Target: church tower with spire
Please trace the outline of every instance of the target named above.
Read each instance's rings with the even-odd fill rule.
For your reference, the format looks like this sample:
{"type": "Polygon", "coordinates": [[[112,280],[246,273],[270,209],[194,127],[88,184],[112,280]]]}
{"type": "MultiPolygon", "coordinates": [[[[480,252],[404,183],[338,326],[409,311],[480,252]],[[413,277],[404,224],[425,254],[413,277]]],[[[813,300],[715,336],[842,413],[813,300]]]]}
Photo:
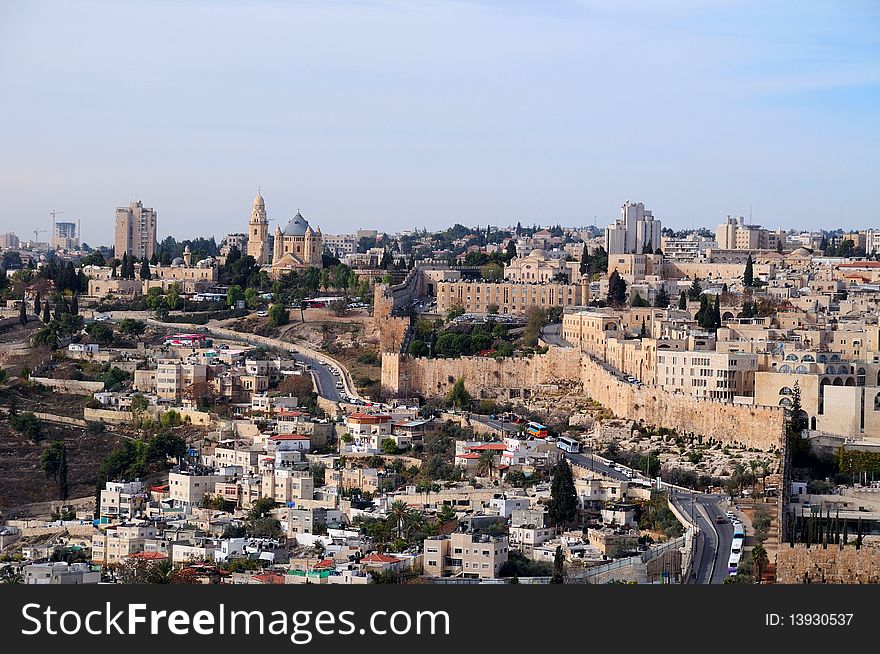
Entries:
{"type": "Polygon", "coordinates": [[[269,244],[269,225],[264,200],[259,191],[254,200],[251,214],[249,222],[247,254],[253,257],[258,265],[263,265],[268,264],[270,259],[269,244]]]}

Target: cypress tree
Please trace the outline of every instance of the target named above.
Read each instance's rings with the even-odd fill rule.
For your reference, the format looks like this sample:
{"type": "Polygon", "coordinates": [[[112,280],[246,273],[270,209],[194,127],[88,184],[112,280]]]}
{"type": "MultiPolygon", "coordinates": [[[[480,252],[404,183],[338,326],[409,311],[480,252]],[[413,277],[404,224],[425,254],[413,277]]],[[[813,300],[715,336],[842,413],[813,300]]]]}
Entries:
{"type": "Polygon", "coordinates": [[[656,296],[654,306],[660,308],[667,308],[670,303],[670,298],[668,293],[665,288],[666,287],[661,287],[656,296]]]}
{"type": "Polygon", "coordinates": [[[120,275],[122,279],[128,279],[128,265],[129,261],[128,256],[126,251],[123,255],[121,262],[121,266],[120,275]]]}
{"type": "Polygon", "coordinates": [[[548,518],[553,524],[558,525],[569,523],[576,517],[577,509],[577,498],[572,471],[568,461],[563,458],[554,467],[550,498],[548,506],[548,518]]]}
{"type": "Polygon", "coordinates": [[[151,273],[149,263],[145,257],[141,265],[140,274],[140,278],[143,280],[151,280],[151,273]]]}
{"type": "Polygon", "coordinates": [[[27,321],[28,309],[26,300],[23,293],[20,305],[20,311],[19,320],[21,325],[26,325],[27,321]]]}
{"type": "Polygon", "coordinates": [[[720,295],[716,295],[713,314],[713,328],[718,330],[722,323],[720,309],[720,295]]]}
{"type": "Polygon", "coordinates": [[[748,287],[752,287],[754,282],[753,267],[753,263],[752,259],[751,254],[749,254],[746,262],[744,276],[743,280],[744,286],[748,287]]]}
{"type": "Polygon", "coordinates": [[[38,290],[35,295],[34,304],[34,314],[39,317],[41,308],[41,295],[38,290]]]}
{"type": "Polygon", "coordinates": [[[43,301],[42,312],[42,320],[46,325],[51,321],[50,306],[48,301],[43,301]]]}
{"type": "Polygon", "coordinates": [[[678,307],[681,310],[687,310],[687,296],[685,291],[681,291],[679,298],[678,307]]]}

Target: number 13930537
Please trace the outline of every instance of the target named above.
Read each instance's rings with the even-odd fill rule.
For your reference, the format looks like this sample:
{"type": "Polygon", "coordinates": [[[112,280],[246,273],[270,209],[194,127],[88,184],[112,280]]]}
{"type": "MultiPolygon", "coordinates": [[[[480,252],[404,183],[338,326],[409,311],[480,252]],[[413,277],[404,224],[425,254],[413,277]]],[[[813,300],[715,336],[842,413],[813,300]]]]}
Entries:
{"type": "Polygon", "coordinates": [[[787,614],[765,613],[765,626],[772,627],[781,627],[785,626],[802,627],[844,627],[852,625],[854,613],[793,613],[787,614]]]}

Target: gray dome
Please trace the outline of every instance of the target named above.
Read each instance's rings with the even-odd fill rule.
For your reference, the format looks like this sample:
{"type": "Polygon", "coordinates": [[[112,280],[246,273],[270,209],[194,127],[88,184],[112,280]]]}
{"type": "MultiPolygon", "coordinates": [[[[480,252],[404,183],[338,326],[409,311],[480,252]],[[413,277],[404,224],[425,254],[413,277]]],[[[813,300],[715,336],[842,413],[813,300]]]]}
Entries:
{"type": "Polygon", "coordinates": [[[301,236],[305,235],[307,228],[308,230],[309,225],[300,212],[298,212],[290,221],[282,233],[286,236],[301,236]]]}
{"type": "Polygon", "coordinates": [[[174,266],[184,266],[185,262],[183,258],[179,257],[172,259],[171,265],[174,266]]]}

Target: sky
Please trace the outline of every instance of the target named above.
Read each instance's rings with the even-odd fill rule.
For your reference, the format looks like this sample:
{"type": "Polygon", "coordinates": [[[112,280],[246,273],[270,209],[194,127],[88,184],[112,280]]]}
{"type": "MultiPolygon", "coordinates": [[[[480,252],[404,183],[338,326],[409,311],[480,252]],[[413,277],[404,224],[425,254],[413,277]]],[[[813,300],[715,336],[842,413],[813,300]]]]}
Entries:
{"type": "Polygon", "coordinates": [[[272,224],[284,224],[298,211],[327,234],[375,227],[382,231],[485,224],[608,225],[625,201],[643,202],[666,227],[716,226],[726,214],[743,215],[769,228],[880,228],[880,5],[875,1],[773,3],[712,0],[467,0],[257,1],[158,0],[33,2],[0,0],[0,232],[14,231],[24,238],[51,227],[50,210],[64,211],[59,220],[81,220],[84,241],[92,245],[112,243],[114,208],[138,199],[157,210],[159,237],[192,238],[245,230],[254,194],[261,188],[272,224]]]}

